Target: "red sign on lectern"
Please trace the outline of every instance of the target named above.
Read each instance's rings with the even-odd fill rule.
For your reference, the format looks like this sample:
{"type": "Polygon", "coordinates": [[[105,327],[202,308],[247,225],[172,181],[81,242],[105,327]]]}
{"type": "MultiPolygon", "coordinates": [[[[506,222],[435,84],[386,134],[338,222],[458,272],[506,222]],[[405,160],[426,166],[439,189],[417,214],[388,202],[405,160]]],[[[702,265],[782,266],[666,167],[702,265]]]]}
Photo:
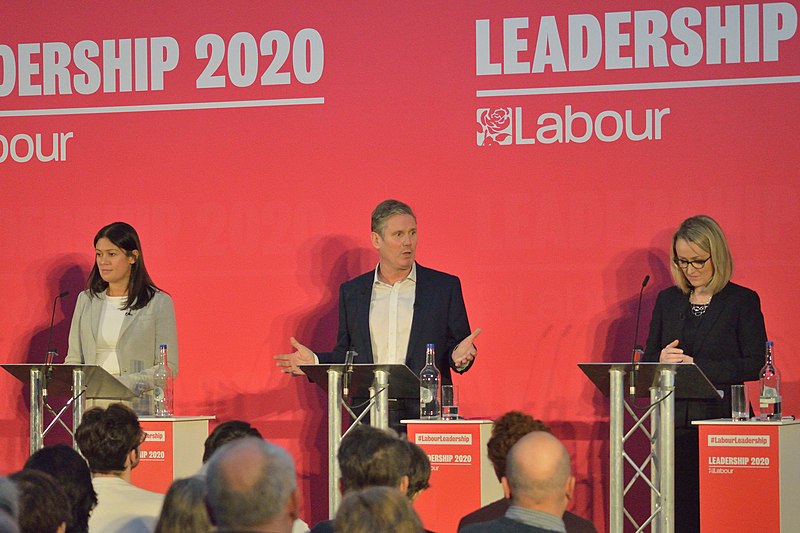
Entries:
{"type": "Polygon", "coordinates": [[[701,505],[701,528],[702,532],[755,531],[764,532],[781,531],[781,465],[779,432],[780,426],[754,423],[729,422],[724,424],[701,424],[699,430],[700,447],[699,445],[701,505]],[[758,513],[748,512],[757,503],[758,513]]]}
{"type": "Polygon", "coordinates": [[[140,461],[138,467],[132,470],[131,480],[134,485],[154,492],[165,493],[174,479],[191,476],[197,473],[201,466],[204,449],[204,442],[208,435],[208,420],[214,417],[204,416],[188,417],[141,417],[140,421],[142,428],[146,433],[146,439],[139,448],[140,461]]]}
{"type": "Polygon", "coordinates": [[[426,529],[436,531],[455,531],[462,516],[502,497],[502,491],[486,456],[486,445],[491,427],[491,421],[478,421],[407,421],[408,438],[422,448],[428,455],[432,470],[429,489],[423,492],[414,505],[421,518],[426,529]]]}
{"type": "Polygon", "coordinates": [[[145,421],[141,424],[147,435],[145,441],[139,446],[139,456],[140,464],[137,469],[132,470],[132,480],[135,485],[154,492],[165,493],[173,480],[173,425],[171,421],[165,420],[163,421],[145,421]]]}

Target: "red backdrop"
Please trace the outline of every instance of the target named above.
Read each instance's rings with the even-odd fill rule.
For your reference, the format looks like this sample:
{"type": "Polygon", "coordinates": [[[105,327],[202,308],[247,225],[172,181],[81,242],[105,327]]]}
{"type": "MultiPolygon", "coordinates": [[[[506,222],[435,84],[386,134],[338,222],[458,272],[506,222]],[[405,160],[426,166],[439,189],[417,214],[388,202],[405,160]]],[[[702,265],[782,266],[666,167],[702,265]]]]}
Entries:
{"type": "MultiPolygon", "coordinates": [[[[92,237],[101,226],[117,219],[130,222],[139,230],[149,271],[176,302],[181,355],[176,404],[178,414],[215,414],[220,420],[244,417],[297,458],[309,523],[327,516],[324,394],[302,379],[289,379],[275,369],[271,355],[289,350],[289,335],[321,350],[334,344],[338,283],[375,266],[376,257],[368,242],[370,209],[391,196],[410,202],[419,217],[419,262],[460,275],[472,325],[483,327],[478,362],[460,382],[462,410],[469,417],[494,417],[515,407],[548,421],[572,453],[579,482],[574,511],[603,525],[607,514],[607,403],[575,366],[580,361],[622,361],[629,357],[634,334],[636,298],[643,276],[649,274],[640,339],[644,339],[655,294],[670,284],[667,265],[670,234],[686,216],[707,212],[725,228],[736,262],[735,281],[758,291],[784,380],[786,413],[794,413],[800,400],[797,332],[800,221],[797,207],[800,56],[797,33],[797,3],[750,3],[662,2],[655,12],[643,1],[575,2],[281,2],[201,2],[183,3],[11,3],[0,8],[0,311],[0,355],[6,363],[43,360],[51,302],[60,289],[72,291],[56,314],[55,344],[64,355],[72,309],[93,260],[92,237]],[[650,139],[630,140],[650,130],[650,139]]],[[[27,456],[27,407],[24,387],[3,373],[0,413],[0,472],[18,470],[27,456]]]]}

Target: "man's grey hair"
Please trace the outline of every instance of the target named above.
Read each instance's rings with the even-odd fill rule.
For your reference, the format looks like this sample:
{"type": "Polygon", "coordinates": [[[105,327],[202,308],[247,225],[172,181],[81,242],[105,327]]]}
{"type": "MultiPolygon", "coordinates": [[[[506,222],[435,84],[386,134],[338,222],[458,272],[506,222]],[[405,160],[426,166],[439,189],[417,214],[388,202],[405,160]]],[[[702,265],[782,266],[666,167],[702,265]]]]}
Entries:
{"type": "Polygon", "coordinates": [[[397,200],[387,199],[382,202],[373,210],[371,218],[371,231],[383,236],[383,232],[387,219],[395,215],[411,215],[416,221],[416,218],[410,206],[397,200]]]}
{"type": "Polygon", "coordinates": [[[0,477],[0,508],[6,512],[15,520],[17,520],[19,515],[18,508],[19,491],[15,483],[7,477],[0,477]]]}
{"type": "Polygon", "coordinates": [[[218,526],[231,528],[240,527],[252,527],[267,523],[275,519],[285,508],[292,493],[296,488],[296,476],[294,462],[289,453],[281,447],[255,437],[248,437],[230,442],[216,451],[209,461],[207,473],[208,501],[214,523],[218,526]]]}

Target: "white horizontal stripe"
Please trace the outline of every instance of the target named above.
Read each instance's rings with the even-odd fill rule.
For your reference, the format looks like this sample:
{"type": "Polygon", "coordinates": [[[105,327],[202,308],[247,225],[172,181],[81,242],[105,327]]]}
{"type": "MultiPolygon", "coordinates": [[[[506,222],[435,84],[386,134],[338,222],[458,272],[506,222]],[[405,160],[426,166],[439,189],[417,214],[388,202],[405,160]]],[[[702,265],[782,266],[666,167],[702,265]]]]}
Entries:
{"type": "Polygon", "coordinates": [[[120,106],[68,108],[10,110],[0,111],[0,117],[44,116],[125,113],[164,111],[208,109],[217,109],[282,106],[324,104],[324,97],[311,97],[309,98],[295,98],[281,99],[204,102],[165,104],[136,105],[120,106]]]}
{"type": "Polygon", "coordinates": [[[743,78],[706,80],[699,80],[619,84],[552,87],[542,87],[510,89],[479,90],[475,93],[478,97],[516,96],[585,93],[651,90],[735,86],[762,85],[793,83],[800,83],[800,76],[780,76],[778,77],[743,78]]]}

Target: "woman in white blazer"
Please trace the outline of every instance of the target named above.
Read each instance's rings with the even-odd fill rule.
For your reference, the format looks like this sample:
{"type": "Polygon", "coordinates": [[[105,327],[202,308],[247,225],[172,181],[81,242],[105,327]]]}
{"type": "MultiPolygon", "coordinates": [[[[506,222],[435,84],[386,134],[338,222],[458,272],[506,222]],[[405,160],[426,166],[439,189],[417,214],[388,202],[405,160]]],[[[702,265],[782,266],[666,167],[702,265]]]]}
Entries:
{"type": "Polygon", "coordinates": [[[95,364],[103,367],[130,388],[140,391],[152,385],[152,374],[158,364],[159,346],[166,343],[168,350],[168,362],[174,376],[177,376],[179,360],[174,306],[171,297],[156,286],[147,272],[138,235],[133,227],[123,222],[115,222],[102,228],[94,238],[96,260],[88,278],[87,289],[79,294],[71,325],[66,363],[81,364],[95,364]]]}

